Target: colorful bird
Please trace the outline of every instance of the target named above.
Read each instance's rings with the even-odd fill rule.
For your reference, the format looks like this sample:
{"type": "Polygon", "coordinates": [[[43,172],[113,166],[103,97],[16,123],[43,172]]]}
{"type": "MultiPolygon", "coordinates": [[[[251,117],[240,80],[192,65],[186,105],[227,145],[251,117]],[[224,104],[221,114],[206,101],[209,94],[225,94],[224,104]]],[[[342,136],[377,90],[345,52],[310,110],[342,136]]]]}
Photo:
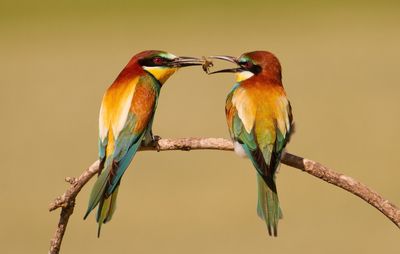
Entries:
{"type": "Polygon", "coordinates": [[[264,51],[256,51],[243,54],[238,58],[227,56],[214,56],[209,58],[225,60],[237,64],[239,68],[226,69],[210,73],[232,72],[236,74],[236,83],[227,97],[225,111],[230,135],[234,143],[235,152],[242,156],[248,156],[257,171],[258,195],[257,214],[266,222],[269,235],[277,236],[277,229],[278,221],[282,218],[282,214],[279,203],[275,181],[275,175],[284,149],[293,131],[293,121],[290,103],[286,96],[281,79],[281,67],[279,61],[272,53],[264,51]]]}
{"type": "Polygon", "coordinates": [[[132,58],[105,93],[101,104],[99,120],[99,148],[100,170],[98,178],[92,190],[87,211],[84,217],[84,220],[94,208],[98,206],[96,219],[98,223],[98,235],[99,237],[102,224],[110,221],[115,210],[118,190],[123,175],[143,141],[147,146],[155,141],[152,132],[152,124],[161,87],[172,74],[182,67],[203,64],[204,60],[190,57],[177,57],[169,53],[162,51],[151,50],[139,53],[132,58]]]}

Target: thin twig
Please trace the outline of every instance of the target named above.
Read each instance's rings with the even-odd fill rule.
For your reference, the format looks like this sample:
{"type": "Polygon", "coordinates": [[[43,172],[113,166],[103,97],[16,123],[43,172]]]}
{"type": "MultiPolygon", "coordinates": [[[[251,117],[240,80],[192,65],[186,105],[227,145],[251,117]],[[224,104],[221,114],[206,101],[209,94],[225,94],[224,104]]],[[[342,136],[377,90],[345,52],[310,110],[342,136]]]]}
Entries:
{"type": "MultiPolygon", "coordinates": [[[[364,200],[377,209],[393,222],[396,226],[400,228],[400,210],[393,204],[374,191],[369,188],[365,185],[348,176],[336,172],[316,162],[289,153],[285,153],[280,161],[287,165],[301,170],[350,192],[364,200]]],[[[62,208],[59,221],[56,232],[51,241],[49,253],[54,254],[59,253],[61,244],[68,222],[69,218],[73,212],[76,197],[82,188],[99,170],[99,161],[96,161],[77,178],[65,178],[71,185],[63,195],[57,198],[50,205],[49,210],[52,211],[58,208],[62,208]]],[[[181,138],[179,139],[160,139],[157,146],[149,146],[140,148],[143,151],[162,151],[181,150],[185,151],[196,150],[214,150],[233,151],[233,145],[231,141],[221,138],[181,138]]]]}

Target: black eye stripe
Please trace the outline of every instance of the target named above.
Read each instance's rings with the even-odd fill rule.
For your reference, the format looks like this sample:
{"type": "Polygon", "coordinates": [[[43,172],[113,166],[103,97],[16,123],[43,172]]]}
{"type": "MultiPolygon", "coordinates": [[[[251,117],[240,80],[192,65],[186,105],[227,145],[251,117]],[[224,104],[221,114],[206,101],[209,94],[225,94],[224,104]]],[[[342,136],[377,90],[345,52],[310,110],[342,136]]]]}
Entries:
{"type": "Polygon", "coordinates": [[[139,64],[142,66],[145,66],[152,67],[165,65],[167,63],[172,61],[172,60],[165,58],[161,56],[152,56],[154,57],[150,57],[143,59],[139,60],[139,64]]]}
{"type": "Polygon", "coordinates": [[[246,61],[242,61],[244,60],[238,62],[238,64],[243,68],[255,74],[257,74],[261,72],[261,68],[260,66],[255,64],[251,61],[250,60],[246,61]]]}

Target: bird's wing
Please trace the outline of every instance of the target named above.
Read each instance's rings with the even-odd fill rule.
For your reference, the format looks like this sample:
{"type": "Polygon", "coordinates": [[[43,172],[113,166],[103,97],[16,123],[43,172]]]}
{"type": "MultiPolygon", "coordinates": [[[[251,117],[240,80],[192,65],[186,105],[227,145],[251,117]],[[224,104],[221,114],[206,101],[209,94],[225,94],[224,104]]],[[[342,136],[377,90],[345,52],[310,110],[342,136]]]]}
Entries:
{"type": "Polygon", "coordinates": [[[265,94],[260,93],[255,97],[250,96],[246,90],[240,87],[236,87],[228,96],[226,106],[226,114],[231,137],[241,143],[249,158],[251,159],[257,170],[262,176],[273,175],[279,162],[282,151],[286,144],[290,135],[292,120],[290,104],[284,95],[280,96],[273,96],[273,98],[264,98],[265,94]]]}
{"type": "Polygon", "coordinates": [[[255,129],[256,139],[259,147],[262,152],[264,159],[269,166],[269,173],[274,174],[280,161],[283,150],[288,142],[293,129],[291,107],[289,101],[284,93],[270,93],[267,100],[268,103],[259,103],[258,108],[259,108],[259,112],[256,117],[256,123],[255,129]]]}
{"type": "Polygon", "coordinates": [[[135,79],[126,84],[123,84],[117,87],[110,87],[103,99],[100,117],[100,146],[99,150],[100,156],[106,157],[106,164],[114,163],[115,165],[110,173],[109,186],[106,193],[110,195],[118,184],[120,179],[131,161],[140,145],[145,132],[153,117],[158,97],[159,88],[154,79],[148,75],[135,79]]]}
{"type": "Polygon", "coordinates": [[[254,131],[255,109],[253,104],[248,99],[246,95],[244,90],[240,88],[239,84],[236,84],[227,97],[225,110],[227,121],[228,126],[231,138],[236,141],[240,143],[247,155],[253,163],[257,171],[262,175],[264,175],[263,168],[264,164],[265,164],[263,160],[259,160],[262,158],[262,154],[258,148],[256,137],[254,131]]]}

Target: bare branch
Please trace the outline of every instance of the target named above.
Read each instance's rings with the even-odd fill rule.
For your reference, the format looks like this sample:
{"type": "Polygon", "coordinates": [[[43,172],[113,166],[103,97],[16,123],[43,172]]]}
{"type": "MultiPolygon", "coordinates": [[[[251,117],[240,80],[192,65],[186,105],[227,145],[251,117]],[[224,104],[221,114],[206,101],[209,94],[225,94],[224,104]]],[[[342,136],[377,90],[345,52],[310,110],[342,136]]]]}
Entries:
{"type": "Polygon", "coordinates": [[[65,181],[71,184],[71,185],[63,195],[58,197],[51,203],[49,207],[49,211],[52,211],[58,208],[62,208],[58,225],[54,236],[51,241],[49,253],[59,253],[63,237],[70,217],[73,212],[75,203],[75,199],[78,194],[84,185],[98,172],[99,168],[99,161],[96,161],[77,178],[66,177],[65,181]]]}
{"type": "MultiPolygon", "coordinates": [[[[365,185],[348,176],[336,172],[316,162],[289,153],[285,153],[280,161],[287,165],[301,170],[350,192],[364,200],[377,209],[393,222],[396,226],[400,228],[400,210],[393,204],[374,191],[369,188],[365,185]]],[[[55,235],[51,241],[49,253],[54,254],[59,253],[61,244],[67,225],[69,218],[73,212],[76,197],[82,188],[99,170],[99,161],[96,161],[77,178],[66,178],[65,180],[72,185],[68,189],[62,196],[58,197],[49,205],[49,210],[52,211],[58,208],[62,208],[59,221],[55,235]]],[[[185,151],[196,150],[212,150],[233,151],[233,145],[231,141],[221,138],[181,138],[179,139],[162,139],[158,141],[156,146],[141,147],[141,151],[162,151],[181,150],[185,151]]]]}
{"type": "Polygon", "coordinates": [[[400,210],[392,203],[388,200],[384,198],[379,194],[360,182],[346,175],[336,172],[317,162],[307,159],[288,153],[286,153],[281,160],[281,162],[294,168],[300,169],[311,175],[312,175],[325,181],[341,188],[359,197],[377,209],[393,222],[400,229],[400,210]]]}

